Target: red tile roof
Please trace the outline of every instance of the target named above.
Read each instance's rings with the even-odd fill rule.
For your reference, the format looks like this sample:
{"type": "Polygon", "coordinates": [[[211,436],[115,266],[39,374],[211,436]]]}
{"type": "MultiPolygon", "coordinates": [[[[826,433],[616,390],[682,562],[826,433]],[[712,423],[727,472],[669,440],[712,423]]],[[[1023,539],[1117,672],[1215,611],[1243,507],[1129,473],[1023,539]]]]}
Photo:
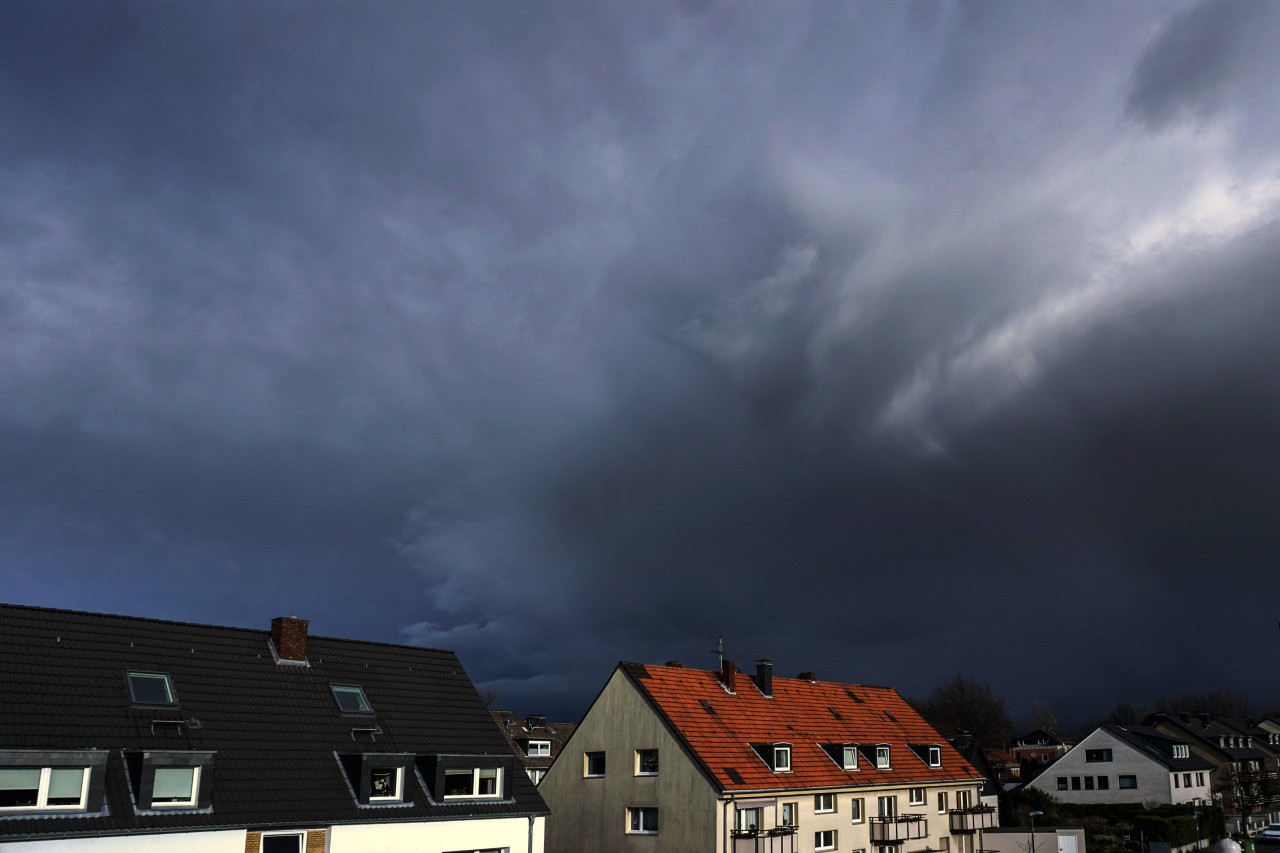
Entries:
{"type": "Polygon", "coordinates": [[[892,688],[773,677],[771,698],[763,695],[746,673],[737,673],[735,694],[728,693],[714,671],[639,664],[622,664],[623,669],[684,740],[685,745],[724,791],[780,790],[979,780],[983,777],[892,688]],[[820,745],[844,743],[871,746],[889,744],[891,752],[891,768],[878,770],[864,751],[859,758],[859,770],[843,770],[820,745]],[[792,772],[774,772],[753,749],[751,743],[787,743],[792,745],[792,772]],[[926,745],[941,749],[941,767],[928,767],[926,745]],[[921,749],[924,759],[910,747],[921,749]]]}

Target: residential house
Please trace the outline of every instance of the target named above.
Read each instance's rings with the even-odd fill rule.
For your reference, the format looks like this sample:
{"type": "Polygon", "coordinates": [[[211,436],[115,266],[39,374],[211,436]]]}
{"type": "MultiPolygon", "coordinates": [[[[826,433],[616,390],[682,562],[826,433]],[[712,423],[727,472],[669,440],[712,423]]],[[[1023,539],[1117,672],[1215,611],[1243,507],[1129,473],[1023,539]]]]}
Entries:
{"type": "Polygon", "coordinates": [[[1157,713],[1149,716],[1146,722],[1165,734],[1188,741],[1191,751],[1213,765],[1212,784],[1214,798],[1222,803],[1228,832],[1254,833],[1266,825],[1269,805],[1274,796],[1273,777],[1267,777],[1266,753],[1254,744],[1252,735],[1241,732],[1212,715],[1181,713],[1175,714],[1157,713]]]}
{"type": "Polygon", "coordinates": [[[795,678],[774,677],[771,661],[758,661],[754,679],[726,660],[719,671],[625,663],[615,669],[538,789],[554,813],[547,828],[548,853],[647,851],[738,853],[809,853],[840,850],[909,853],[928,850],[973,853],[979,849],[975,833],[996,823],[995,811],[977,802],[984,778],[893,689],[820,681],[810,672],[795,678]]]}
{"type": "MultiPolygon", "coordinates": [[[[1004,768],[991,759],[991,751],[984,749],[981,744],[968,733],[964,733],[948,740],[957,750],[984,778],[979,794],[980,804],[998,808],[999,794],[1003,786],[1002,775],[1004,768]]],[[[1002,750],[997,753],[1003,754],[1002,750]]]]}
{"type": "Polygon", "coordinates": [[[535,784],[540,782],[576,727],[575,723],[548,723],[545,716],[535,715],[522,719],[509,710],[494,710],[491,714],[506,738],[515,756],[535,784]]]}
{"type": "Polygon", "coordinates": [[[1210,801],[1212,765],[1191,751],[1189,742],[1165,735],[1150,727],[1104,724],[1085,737],[1075,748],[1055,760],[1027,786],[1050,793],[1058,801],[1072,803],[1115,803],[1180,804],[1210,801]]]}
{"type": "Polygon", "coordinates": [[[1043,729],[1037,729],[1019,737],[1010,745],[1008,752],[1013,756],[1013,762],[1019,768],[1017,776],[1025,781],[1039,774],[1038,766],[1046,765],[1065,754],[1072,748],[1072,744],[1056,733],[1043,729]]]}
{"type": "Polygon", "coordinates": [[[168,853],[369,853],[394,849],[541,853],[547,808],[522,771],[453,652],[309,635],[308,621],[294,617],[275,618],[269,631],[222,627],[0,604],[0,851],[30,853],[168,853]]]}

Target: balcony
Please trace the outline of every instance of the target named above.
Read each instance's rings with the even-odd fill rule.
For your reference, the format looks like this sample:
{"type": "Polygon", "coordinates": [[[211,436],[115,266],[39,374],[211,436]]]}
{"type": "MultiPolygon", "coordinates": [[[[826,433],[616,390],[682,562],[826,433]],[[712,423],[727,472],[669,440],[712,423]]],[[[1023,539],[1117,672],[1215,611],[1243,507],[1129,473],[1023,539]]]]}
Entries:
{"type": "Polygon", "coordinates": [[[736,829],[731,831],[733,853],[796,853],[796,826],[779,826],[768,829],[736,829]]]}
{"type": "Polygon", "coordinates": [[[981,805],[973,807],[950,810],[949,814],[950,832],[954,834],[972,833],[977,831],[994,827],[998,825],[998,821],[995,806],[981,805]]]}
{"type": "Polygon", "coordinates": [[[886,817],[874,817],[869,819],[871,842],[879,844],[893,844],[913,840],[924,839],[928,836],[927,821],[923,815],[912,814],[886,817]]]}

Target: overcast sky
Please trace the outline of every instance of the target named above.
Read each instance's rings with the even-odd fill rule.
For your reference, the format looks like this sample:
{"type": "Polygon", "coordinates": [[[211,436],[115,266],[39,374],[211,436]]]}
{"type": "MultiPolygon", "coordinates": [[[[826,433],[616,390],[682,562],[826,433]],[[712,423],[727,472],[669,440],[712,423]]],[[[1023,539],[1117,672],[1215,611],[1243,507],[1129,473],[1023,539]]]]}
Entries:
{"type": "Polygon", "coordinates": [[[992,684],[1020,718],[1041,698],[1067,719],[1176,692],[1230,687],[1273,704],[1280,631],[1280,4],[1260,2],[590,2],[5,2],[0,5],[0,593],[4,601],[260,628],[290,612],[310,620],[312,633],[452,648],[501,706],[577,719],[619,659],[714,667],[713,633],[740,664],[771,656],[781,673],[889,685],[916,697],[961,672],[992,684]]]}

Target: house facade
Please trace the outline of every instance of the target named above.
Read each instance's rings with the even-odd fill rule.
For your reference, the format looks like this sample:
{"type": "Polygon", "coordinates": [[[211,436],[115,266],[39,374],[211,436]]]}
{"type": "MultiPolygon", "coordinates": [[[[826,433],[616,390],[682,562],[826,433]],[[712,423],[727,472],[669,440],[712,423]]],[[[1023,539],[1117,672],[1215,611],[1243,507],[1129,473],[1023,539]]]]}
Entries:
{"type": "Polygon", "coordinates": [[[995,812],[978,803],[983,777],[892,689],[818,681],[809,673],[797,678],[773,678],[771,662],[759,662],[753,679],[726,660],[719,672],[668,665],[619,664],[539,787],[552,812],[547,831],[548,853],[639,851],[719,851],[723,853],[810,853],[835,850],[910,853],[927,850],[975,853],[979,830],[996,824],[995,812]]]}
{"type": "Polygon", "coordinates": [[[290,616],[273,619],[270,632],[28,607],[0,606],[0,851],[91,853],[365,853],[401,849],[541,853],[547,809],[514,757],[453,652],[308,635],[308,622],[290,616]]]}
{"type": "Polygon", "coordinates": [[[1178,804],[1210,802],[1212,765],[1190,751],[1190,743],[1163,734],[1148,727],[1104,724],[1085,737],[1077,746],[1054,761],[1027,786],[1050,793],[1057,801],[1073,803],[1141,803],[1178,804]]]}

